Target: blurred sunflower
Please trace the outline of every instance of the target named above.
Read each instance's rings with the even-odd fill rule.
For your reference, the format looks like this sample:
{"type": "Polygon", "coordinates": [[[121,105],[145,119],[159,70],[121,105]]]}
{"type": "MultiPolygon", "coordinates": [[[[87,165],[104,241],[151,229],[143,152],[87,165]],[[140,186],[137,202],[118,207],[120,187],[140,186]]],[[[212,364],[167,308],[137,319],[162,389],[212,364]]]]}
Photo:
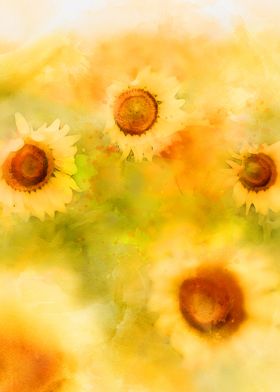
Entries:
{"type": "Polygon", "coordinates": [[[108,105],[106,109],[106,119],[105,132],[109,135],[110,141],[118,146],[122,153],[123,160],[132,152],[136,160],[151,159],[165,147],[171,143],[172,137],[175,133],[181,129],[184,124],[185,114],[181,108],[185,100],[175,98],[180,86],[174,77],[167,77],[159,73],[152,73],[149,68],[144,68],[133,81],[114,82],[107,91],[108,101],[108,105]]]}
{"type": "Polygon", "coordinates": [[[238,206],[246,205],[247,213],[253,204],[256,211],[264,215],[268,213],[269,209],[275,212],[280,212],[280,178],[278,174],[280,167],[280,142],[269,145],[262,144],[258,146],[246,147],[241,150],[239,154],[235,154],[232,159],[227,162],[231,169],[231,178],[233,185],[233,196],[238,206]]]}
{"type": "Polygon", "coordinates": [[[67,135],[69,131],[69,127],[65,125],[60,129],[60,121],[56,120],[49,126],[44,125],[35,131],[30,127],[22,115],[16,114],[17,137],[6,143],[2,143],[0,154],[0,201],[3,207],[4,213],[14,212],[27,219],[31,215],[43,220],[47,214],[53,218],[55,211],[65,212],[65,207],[72,199],[72,190],[79,190],[76,184],[71,176],[76,172],[75,155],[77,150],[74,144],[80,137],[76,135],[67,135]]]}
{"type": "Polygon", "coordinates": [[[171,345],[183,355],[184,360],[188,367],[202,366],[206,363],[210,363],[229,355],[238,355],[245,359],[254,349],[262,352],[261,347],[257,347],[258,342],[250,338],[259,333],[264,335],[270,331],[274,318],[273,308],[276,312],[280,304],[280,297],[276,293],[279,282],[277,275],[272,272],[266,259],[257,252],[224,249],[218,250],[213,249],[208,245],[197,250],[193,249],[187,252],[179,249],[168,251],[164,257],[151,270],[152,290],[150,301],[150,308],[158,314],[157,326],[162,333],[170,338],[171,345]]]}
{"type": "Polygon", "coordinates": [[[0,278],[1,285],[0,296],[1,309],[0,326],[0,359],[1,363],[0,384],[1,391],[44,392],[55,391],[62,392],[91,391],[88,387],[90,378],[89,366],[91,365],[92,333],[91,329],[93,313],[90,308],[80,308],[72,298],[74,281],[71,276],[62,271],[35,272],[33,269],[19,273],[1,271],[0,278]]]}
{"type": "MultiPolygon", "coordinates": [[[[0,89],[2,94],[11,93],[11,91],[15,91],[23,85],[28,88],[34,89],[34,79],[45,73],[53,64],[59,60],[64,61],[69,59],[73,52],[71,59],[75,55],[74,50],[71,46],[72,42],[68,35],[54,33],[30,42],[26,42],[20,45],[8,45],[7,51],[0,53],[0,73],[1,85],[0,89]],[[32,81],[29,87],[27,82],[29,82],[32,81]]],[[[81,55],[78,59],[82,59],[81,55]]],[[[73,60],[71,64],[72,67],[73,60]]]]}

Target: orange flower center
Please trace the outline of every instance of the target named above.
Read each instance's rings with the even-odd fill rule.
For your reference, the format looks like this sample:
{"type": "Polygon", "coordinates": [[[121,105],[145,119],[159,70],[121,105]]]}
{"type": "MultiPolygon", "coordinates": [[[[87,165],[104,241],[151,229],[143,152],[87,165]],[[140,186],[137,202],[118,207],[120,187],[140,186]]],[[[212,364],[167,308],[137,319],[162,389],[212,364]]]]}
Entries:
{"type": "Polygon", "coordinates": [[[19,391],[24,392],[29,392],[50,391],[54,390],[63,384],[64,377],[63,372],[63,359],[61,353],[49,350],[41,350],[30,342],[23,340],[17,340],[17,338],[9,339],[1,339],[0,360],[1,365],[0,374],[0,391],[15,392],[19,391]]]}
{"type": "Polygon", "coordinates": [[[20,191],[34,191],[46,184],[53,172],[54,168],[54,161],[50,152],[40,148],[37,144],[26,144],[19,150],[10,154],[4,163],[3,168],[3,176],[8,185],[14,189],[20,191]]]}
{"type": "Polygon", "coordinates": [[[202,271],[198,272],[197,276],[184,280],[179,291],[179,300],[181,313],[188,324],[200,332],[209,333],[213,333],[217,332],[220,334],[230,333],[238,328],[245,316],[243,305],[243,295],[241,289],[232,275],[219,269],[215,269],[210,271],[202,271]]]}
{"type": "Polygon", "coordinates": [[[114,108],[114,116],[116,124],[124,134],[136,135],[140,135],[152,128],[157,119],[158,113],[158,103],[152,94],[142,89],[132,89],[122,93],[116,100],[114,108]]]}
{"type": "Polygon", "coordinates": [[[247,157],[244,162],[244,166],[239,176],[240,177],[240,181],[244,187],[251,191],[257,192],[263,190],[265,190],[272,186],[275,182],[277,175],[276,167],[274,161],[268,156],[262,153],[252,154],[247,157]]]}

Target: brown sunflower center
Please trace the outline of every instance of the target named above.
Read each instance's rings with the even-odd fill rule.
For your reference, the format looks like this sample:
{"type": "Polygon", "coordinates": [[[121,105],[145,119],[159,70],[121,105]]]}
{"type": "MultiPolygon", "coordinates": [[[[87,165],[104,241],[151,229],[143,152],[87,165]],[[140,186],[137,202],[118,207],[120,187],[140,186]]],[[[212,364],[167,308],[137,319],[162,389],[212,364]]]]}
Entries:
{"type": "Polygon", "coordinates": [[[226,333],[231,332],[237,328],[243,320],[245,315],[243,307],[243,295],[239,286],[232,275],[221,270],[214,270],[212,271],[204,271],[191,278],[184,280],[179,291],[179,301],[181,313],[188,324],[199,331],[206,333],[213,332],[226,333]]]}
{"type": "Polygon", "coordinates": [[[157,119],[158,111],[158,103],[152,94],[142,89],[132,89],[122,93],[116,100],[114,110],[114,117],[117,125],[125,134],[136,135],[140,135],[152,128],[157,119]]]}
{"type": "Polygon", "coordinates": [[[3,175],[8,185],[10,185],[13,189],[21,191],[32,191],[40,188],[47,182],[53,171],[54,167],[54,163],[52,155],[47,151],[34,144],[25,144],[21,149],[10,154],[4,163],[3,168],[3,175]]]}
{"type": "Polygon", "coordinates": [[[244,162],[244,166],[240,174],[240,181],[244,187],[245,187],[249,190],[257,192],[261,190],[265,190],[274,184],[277,175],[276,166],[273,160],[267,155],[262,153],[252,154],[247,157],[244,162]]]}

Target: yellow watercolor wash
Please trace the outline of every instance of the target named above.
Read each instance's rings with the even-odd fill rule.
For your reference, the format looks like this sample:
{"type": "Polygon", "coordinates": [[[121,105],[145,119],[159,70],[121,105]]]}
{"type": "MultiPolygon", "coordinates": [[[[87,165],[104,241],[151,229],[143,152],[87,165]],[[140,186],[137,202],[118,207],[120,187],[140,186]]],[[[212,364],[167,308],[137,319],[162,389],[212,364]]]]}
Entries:
{"type": "Polygon", "coordinates": [[[0,128],[0,250],[1,256],[0,285],[0,389],[6,392],[92,392],[162,392],[279,391],[279,378],[277,345],[279,341],[279,226],[278,152],[280,116],[279,86],[280,40],[275,1],[190,1],[62,1],[55,4],[45,0],[32,5],[30,0],[14,1],[4,3],[0,18],[0,128]]]}

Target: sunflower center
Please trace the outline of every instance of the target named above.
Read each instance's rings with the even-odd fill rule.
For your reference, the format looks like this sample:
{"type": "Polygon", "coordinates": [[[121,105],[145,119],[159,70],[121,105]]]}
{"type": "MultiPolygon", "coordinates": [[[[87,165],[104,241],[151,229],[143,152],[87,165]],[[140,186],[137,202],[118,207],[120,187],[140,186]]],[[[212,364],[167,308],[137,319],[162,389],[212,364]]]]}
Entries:
{"type": "Polygon", "coordinates": [[[277,173],[276,170],[276,166],[273,160],[268,156],[262,153],[258,154],[253,154],[249,156],[245,159],[243,169],[240,174],[240,182],[249,190],[257,192],[261,190],[265,190],[275,183],[277,173]]]}
{"type": "Polygon", "coordinates": [[[4,163],[3,170],[3,175],[8,185],[10,185],[13,189],[21,191],[30,191],[35,190],[43,186],[48,180],[53,171],[54,166],[53,162],[53,158],[51,154],[34,144],[25,144],[21,149],[10,154],[4,163]]]}
{"type": "Polygon", "coordinates": [[[62,371],[63,359],[61,353],[41,350],[36,347],[32,347],[27,341],[7,341],[1,341],[2,349],[0,353],[1,368],[0,371],[0,389],[4,391],[17,391],[26,392],[46,390],[55,390],[51,387],[59,385],[63,377],[62,371]]]}
{"type": "Polygon", "coordinates": [[[188,324],[199,331],[204,332],[229,332],[239,326],[244,317],[243,302],[242,292],[232,276],[222,271],[215,270],[210,272],[199,274],[195,277],[183,281],[179,291],[179,300],[181,313],[188,324]]]}
{"type": "Polygon", "coordinates": [[[132,89],[124,92],[117,98],[114,109],[114,117],[117,125],[125,134],[136,135],[140,135],[151,129],[154,123],[156,122],[158,114],[158,103],[152,94],[142,89],[132,89]]]}

